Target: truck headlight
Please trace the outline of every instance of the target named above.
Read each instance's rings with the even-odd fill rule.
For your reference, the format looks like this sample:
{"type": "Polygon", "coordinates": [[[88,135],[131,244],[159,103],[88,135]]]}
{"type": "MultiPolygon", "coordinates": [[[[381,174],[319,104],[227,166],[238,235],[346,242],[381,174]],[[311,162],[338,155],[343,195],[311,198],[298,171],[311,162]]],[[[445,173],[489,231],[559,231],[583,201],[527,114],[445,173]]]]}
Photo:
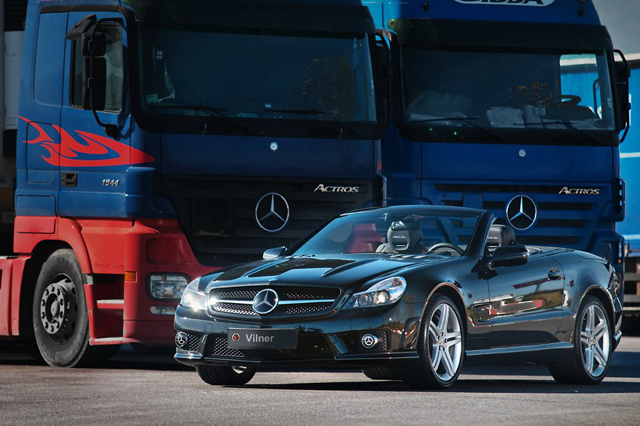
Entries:
{"type": "Polygon", "coordinates": [[[150,297],[157,300],[179,300],[188,284],[188,279],[185,275],[168,273],[164,273],[162,274],[151,274],[148,279],[149,293],[150,297]]]}
{"type": "Polygon", "coordinates": [[[194,311],[198,311],[205,310],[206,306],[206,293],[198,291],[198,287],[200,279],[200,276],[190,283],[185,289],[181,299],[180,304],[184,307],[190,309],[194,311]]]}
{"type": "Polygon", "coordinates": [[[371,307],[389,305],[398,301],[402,296],[406,289],[406,280],[401,277],[392,277],[383,280],[375,284],[365,291],[353,294],[346,304],[343,309],[349,309],[371,307]]]}

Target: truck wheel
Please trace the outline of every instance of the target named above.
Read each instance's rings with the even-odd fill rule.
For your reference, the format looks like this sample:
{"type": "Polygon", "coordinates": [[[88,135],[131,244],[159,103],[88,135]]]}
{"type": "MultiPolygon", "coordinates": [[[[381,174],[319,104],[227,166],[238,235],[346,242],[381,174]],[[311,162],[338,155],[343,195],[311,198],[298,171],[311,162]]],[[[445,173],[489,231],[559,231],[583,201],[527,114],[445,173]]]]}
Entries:
{"type": "Polygon", "coordinates": [[[89,342],[88,315],[83,288],[82,272],[73,251],[69,249],[62,249],[54,252],[45,262],[42,267],[36,283],[34,294],[32,315],[34,334],[39,351],[43,358],[49,365],[59,367],[72,367],[88,360],[84,357],[88,352],[89,342]]]}
{"type": "Polygon", "coordinates": [[[232,366],[197,366],[196,369],[198,375],[203,381],[211,385],[232,385],[239,386],[248,383],[254,376],[256,371],[255,368],[250,367],[232,366]]]}
{"type": "Polygon", "coordinates": [[[574,345],[570,359],[562,363],[548,364],[549,369],[556,382],[563,384],[599,384],[604,378],[609,368],[613,346],[612,333],[605,307],[600,300],[592,296],[586,296],[576,318],[574,333],[574,345]]]}

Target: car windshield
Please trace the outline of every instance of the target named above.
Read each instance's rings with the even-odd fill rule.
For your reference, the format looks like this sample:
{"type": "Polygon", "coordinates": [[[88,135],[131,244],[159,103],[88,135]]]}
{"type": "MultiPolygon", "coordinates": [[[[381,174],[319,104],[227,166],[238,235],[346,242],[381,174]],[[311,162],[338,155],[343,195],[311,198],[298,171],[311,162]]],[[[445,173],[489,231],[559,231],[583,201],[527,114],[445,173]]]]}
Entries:
{"type": "Polygon", "coordinates": [[[402,46],[402,65],[404,117],[406,123],[426,126],[481,127],[488,129],[522,128],[578,131],[603,130],[612,130],[614,126],[611,87],[605,53],[585,53],[514,51],[431,50],[420,46],[402,46]]]}
{"type": "Polygon", "coordinates": [[[366,253],[420,255],[434,254],[450,256],[459,256],[463,254],[475,230],[479,217],[479,213],[463,211],[457,212],[439,210],[419,209],[382,209],[350,214],[334,219],[297,249],[292,255],[317,255],[355,253],[366,253]]]}
{"type": "Polygon", "coordinates": [[[368,37],[361,35],[337,33],[326,34],[303,32],[246,31],[220,32],[214,30],[176,28],[148,24],[141,26],[141,72],[143,108],[149,113],[196,116],[223,116],[235,118],[245,118],[331,121],[372,123],[376,121],[374,90],[368,37]]]}

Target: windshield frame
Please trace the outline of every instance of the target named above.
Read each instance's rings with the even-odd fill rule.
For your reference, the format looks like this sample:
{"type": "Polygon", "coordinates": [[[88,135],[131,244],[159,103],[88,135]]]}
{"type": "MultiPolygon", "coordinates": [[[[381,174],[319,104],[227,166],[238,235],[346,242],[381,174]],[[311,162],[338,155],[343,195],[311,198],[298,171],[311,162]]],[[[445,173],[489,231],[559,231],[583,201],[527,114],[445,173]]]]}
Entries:
{"type": "MultiPolygon", "coordinates": [[[[382,82],[375,75],[376,60],[375,49],[376,45],[375,34],[363,33],[339,32],[313,33],[323,37],[338,36],[363,36],[368,45],[373,91],[375,121],[368,122],[329,120],[325,117],[312,115],[304,118],[251,118],[230,116],[231,120],[218,115],[186,116],[182,114],[164,114],[147,112],[143,106],[141,78],[143,71],[139,52],[141,48],[140,23],[134,22],[130,29],[131,58],[130,62],[130,96],[133,114],[138,124],[145,130],[164,133],[208,134],[222,135],[255,136],[295,137],[326,139],[381,139],[386,123],[384,112],[381,86],[382,82]]],[[[216,32],[252,32],[256,29],[227,28],[209,27],[216,32]]],[[[277,32],[290,35],[309,32],[294,30],[283,30],[277,32]]],[[[202,31],[202,26],[196,26],[193,31],[202,31]]]]}
{"type": "MultiPolygon", "coordinates": [[[[363,213],[370,213],[378,211],[386,211],[390,213],[421,213],[432,216],[439,215],[449,215],[462,217],[466,215],[471,218],[475,216],[476,222],[471,238],[461,257],[483,257],[488,233],[491,225],[496,217],[488,210],[475,209],[463,207],[450,207],[434,205],[416,205],[411,206],[374,207],[353,211],[339,215],[326,222],[285,250],[282,256],[297,256],[296,252],[330,224],[339,218],[346,217],[363,213]]],[[[390,256],[399,256],[396,254],[387,254],[390,256]]],[[[301,254],[300,256],[313,256],[301,254]]],[[[382,255],[385,253],[374,253],[382,255]]]]}
{"type": "MultiPolygon", "coordinates": [[[[465,44],[459,43],[454,44],[422,42],[408,42],[406,34],[404,38],[393,33],[391,46],[392,66],[394,70],[392,83],[394,90],[393,102],[394,118],[400,134],[404,139],[419,142],[432,142],[486,144],[509,144],[595,146],[619,146],[619,133],[615,129],[615,118],[618,114],[613,64],[614,58],[612,49],[600,50],[594,47],[585,47],[561,48],[520,45],[516,47],[488,45],[485,39],[476,45],[465,40],[465,44]],[[402,63],[403,49],[405,45],[416,46],[426,50],[476,52],[500,52],[511,51],[516,53],[565,54],[588,54],[603,55],[606,61],[613,105],[613,128],[600,130],[588,129],[576,129],[568,126],[564,129],[532,128],[526,127],[520,128],[464,126],[449,126],[440,124],[436,121],[428,124],[410,122],[406,120],[405,113],[403,70],[402,63]]],[[[570,25],[567,31],[571,31],[570,25]]],[[[477,21],[474,26],[478,26],[477,21]]]]}

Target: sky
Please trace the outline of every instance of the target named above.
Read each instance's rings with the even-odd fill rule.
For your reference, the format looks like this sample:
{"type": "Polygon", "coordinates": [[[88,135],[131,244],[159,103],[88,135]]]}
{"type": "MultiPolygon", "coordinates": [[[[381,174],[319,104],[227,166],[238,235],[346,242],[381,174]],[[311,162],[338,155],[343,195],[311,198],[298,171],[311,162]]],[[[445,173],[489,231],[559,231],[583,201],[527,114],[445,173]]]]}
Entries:
{"type": "Polygon", "coordinates": [[[624,54],[640,53],[640,0],[593,0],[598,11],[602,24],[606,26],[613,39],[614,48],[622,50],[624,54]]]}

